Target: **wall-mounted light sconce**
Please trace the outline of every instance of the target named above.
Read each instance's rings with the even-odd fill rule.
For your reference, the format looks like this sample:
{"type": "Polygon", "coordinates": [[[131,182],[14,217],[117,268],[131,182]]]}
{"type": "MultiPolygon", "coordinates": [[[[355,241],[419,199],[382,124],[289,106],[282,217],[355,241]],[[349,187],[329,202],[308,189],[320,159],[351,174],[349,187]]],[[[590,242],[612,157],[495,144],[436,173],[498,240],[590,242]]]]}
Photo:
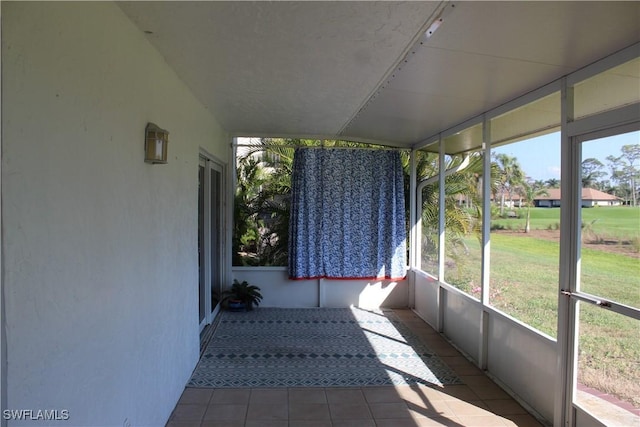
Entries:
{"type": "Polygon", "coordinates": [[[152,123],[148,123],[145,129],[145,162],[153,164],[167,164],[167,159],[168,131],[160,128],[156,125],[152,123]]]}

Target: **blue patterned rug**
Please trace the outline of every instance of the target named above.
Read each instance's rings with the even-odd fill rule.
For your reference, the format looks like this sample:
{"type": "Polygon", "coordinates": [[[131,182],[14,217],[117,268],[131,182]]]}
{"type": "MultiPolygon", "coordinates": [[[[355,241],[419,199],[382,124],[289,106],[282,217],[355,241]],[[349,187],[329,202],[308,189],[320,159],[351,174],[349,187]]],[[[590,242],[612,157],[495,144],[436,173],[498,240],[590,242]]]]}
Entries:
{"type": "Polygon", "coordinates": [[[401,322],[392,311],[372,312],[354,308],[291,309],[277,308],[259,308],[249,312],[223,312],[211,339],[188,384],[191,387],[324,387],[426,384],[439,385],[461,383],[458,377],[401,322]]]}

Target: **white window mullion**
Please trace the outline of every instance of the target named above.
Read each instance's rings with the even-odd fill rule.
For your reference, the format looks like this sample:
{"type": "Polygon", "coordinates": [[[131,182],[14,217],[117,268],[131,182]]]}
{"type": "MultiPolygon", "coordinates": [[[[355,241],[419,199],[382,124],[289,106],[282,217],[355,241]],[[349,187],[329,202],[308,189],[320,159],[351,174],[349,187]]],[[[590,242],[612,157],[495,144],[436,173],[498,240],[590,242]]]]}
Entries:
{"type": "Polygon", "coordinates": [[[438,279],[439,283],[437,299],[438,315],[438,331],[443,333],[444,327],[444,314],[445,308],[443,304],[444,296],[445,291],[441,284],[445,282],[445,216],[446,212],[445,207],[445,181],[446,177],[445,170],[445,154],[444,139],[440,137],[439,144],[439,150],[438,167],[439,179],[438,183],[439,187],[438,201],[439,212],[438,216],[439,220],[438,251],[438,279]]]}
{"type": "Polygon", "coordinates": [[[482,246],[481,279],[481,300],[482,310],[480,326],[481,340],[480,338],[479,361],[479,367],[486,370],[488,366],[489,326],[489,320],[490,312],[484,309],[489,303],[490,275],[490,247],[491,213],[491,144],[490,136],[491,134],[490,120],[485,118],[483,125],[483,178],[482,185],[482,246]]]}
{"type": "Polygon", "coordinates": [[[409,306],[415,308],[415,270],[421,266],[420,261],[421,251],[420,253],[421,231],[418,227],[418,217],[421,217],[421,206],[417,206],[417,150],[413,149],[410,153],[410,189],[409,193],[410,213],[410,222],[411,226],[409,238],[410,242],[409,251],[410,249],[409,264],[409,306]]]}
{"type": "Polygon", "coordinates": [[[573,88],[568,86],[563,78],[561,101],[562,124],[561,131],[561,212],[560,263],[558,298],[558,335],[557,339],[558,359],[557,365],[558,371],[556,387],[556,405],[554,417],[554,425],[565,427],[572,427],[575,423],[572,403],[576,380],[576,372],[578,325],[577,303],[562,292],[575,292],[580,288],[578,283],[580,264],[579,245],[580,235],[581,159],[580,146],[568,135],[568,129],[573,117],[573,88]]]}

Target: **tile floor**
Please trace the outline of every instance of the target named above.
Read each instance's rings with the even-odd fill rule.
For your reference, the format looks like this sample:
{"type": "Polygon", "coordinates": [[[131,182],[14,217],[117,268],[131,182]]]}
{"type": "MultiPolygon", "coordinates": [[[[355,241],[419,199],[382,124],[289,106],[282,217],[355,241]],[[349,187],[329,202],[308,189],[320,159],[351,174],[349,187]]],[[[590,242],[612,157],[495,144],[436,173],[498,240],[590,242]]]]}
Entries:
{"type": "Polygon", "coordinates": [[[336,427],[350,426],[365,427],[479,426],[485,427],[498,426],[542,426],[528,412],[487,377],[430,327],[409,310],[395,310],[399,317],[446,363],[456,372],[464,384],[440,387],[416,386],[401,386],[301,388],[266,388],[212,389],[186,388],[172,414],[167,427],[336,427]]]}

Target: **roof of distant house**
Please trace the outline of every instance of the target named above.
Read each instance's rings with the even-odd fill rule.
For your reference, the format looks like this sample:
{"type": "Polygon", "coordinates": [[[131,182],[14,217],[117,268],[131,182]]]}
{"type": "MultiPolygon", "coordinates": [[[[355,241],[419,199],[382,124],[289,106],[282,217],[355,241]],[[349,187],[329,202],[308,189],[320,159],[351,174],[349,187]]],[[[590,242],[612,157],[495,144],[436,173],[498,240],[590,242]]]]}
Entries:
{"type": "MultiPolygon", "coordinates": [[[[582,200],[596,200],[600,201],[621,200],[620,198],[610,194],[591,188],[582,188],[582,200]]],[[[547,195],[542,195],[538,196],[535,200],[561,200],[561,193],[560,189],[547,189],[547,195]]]]}

